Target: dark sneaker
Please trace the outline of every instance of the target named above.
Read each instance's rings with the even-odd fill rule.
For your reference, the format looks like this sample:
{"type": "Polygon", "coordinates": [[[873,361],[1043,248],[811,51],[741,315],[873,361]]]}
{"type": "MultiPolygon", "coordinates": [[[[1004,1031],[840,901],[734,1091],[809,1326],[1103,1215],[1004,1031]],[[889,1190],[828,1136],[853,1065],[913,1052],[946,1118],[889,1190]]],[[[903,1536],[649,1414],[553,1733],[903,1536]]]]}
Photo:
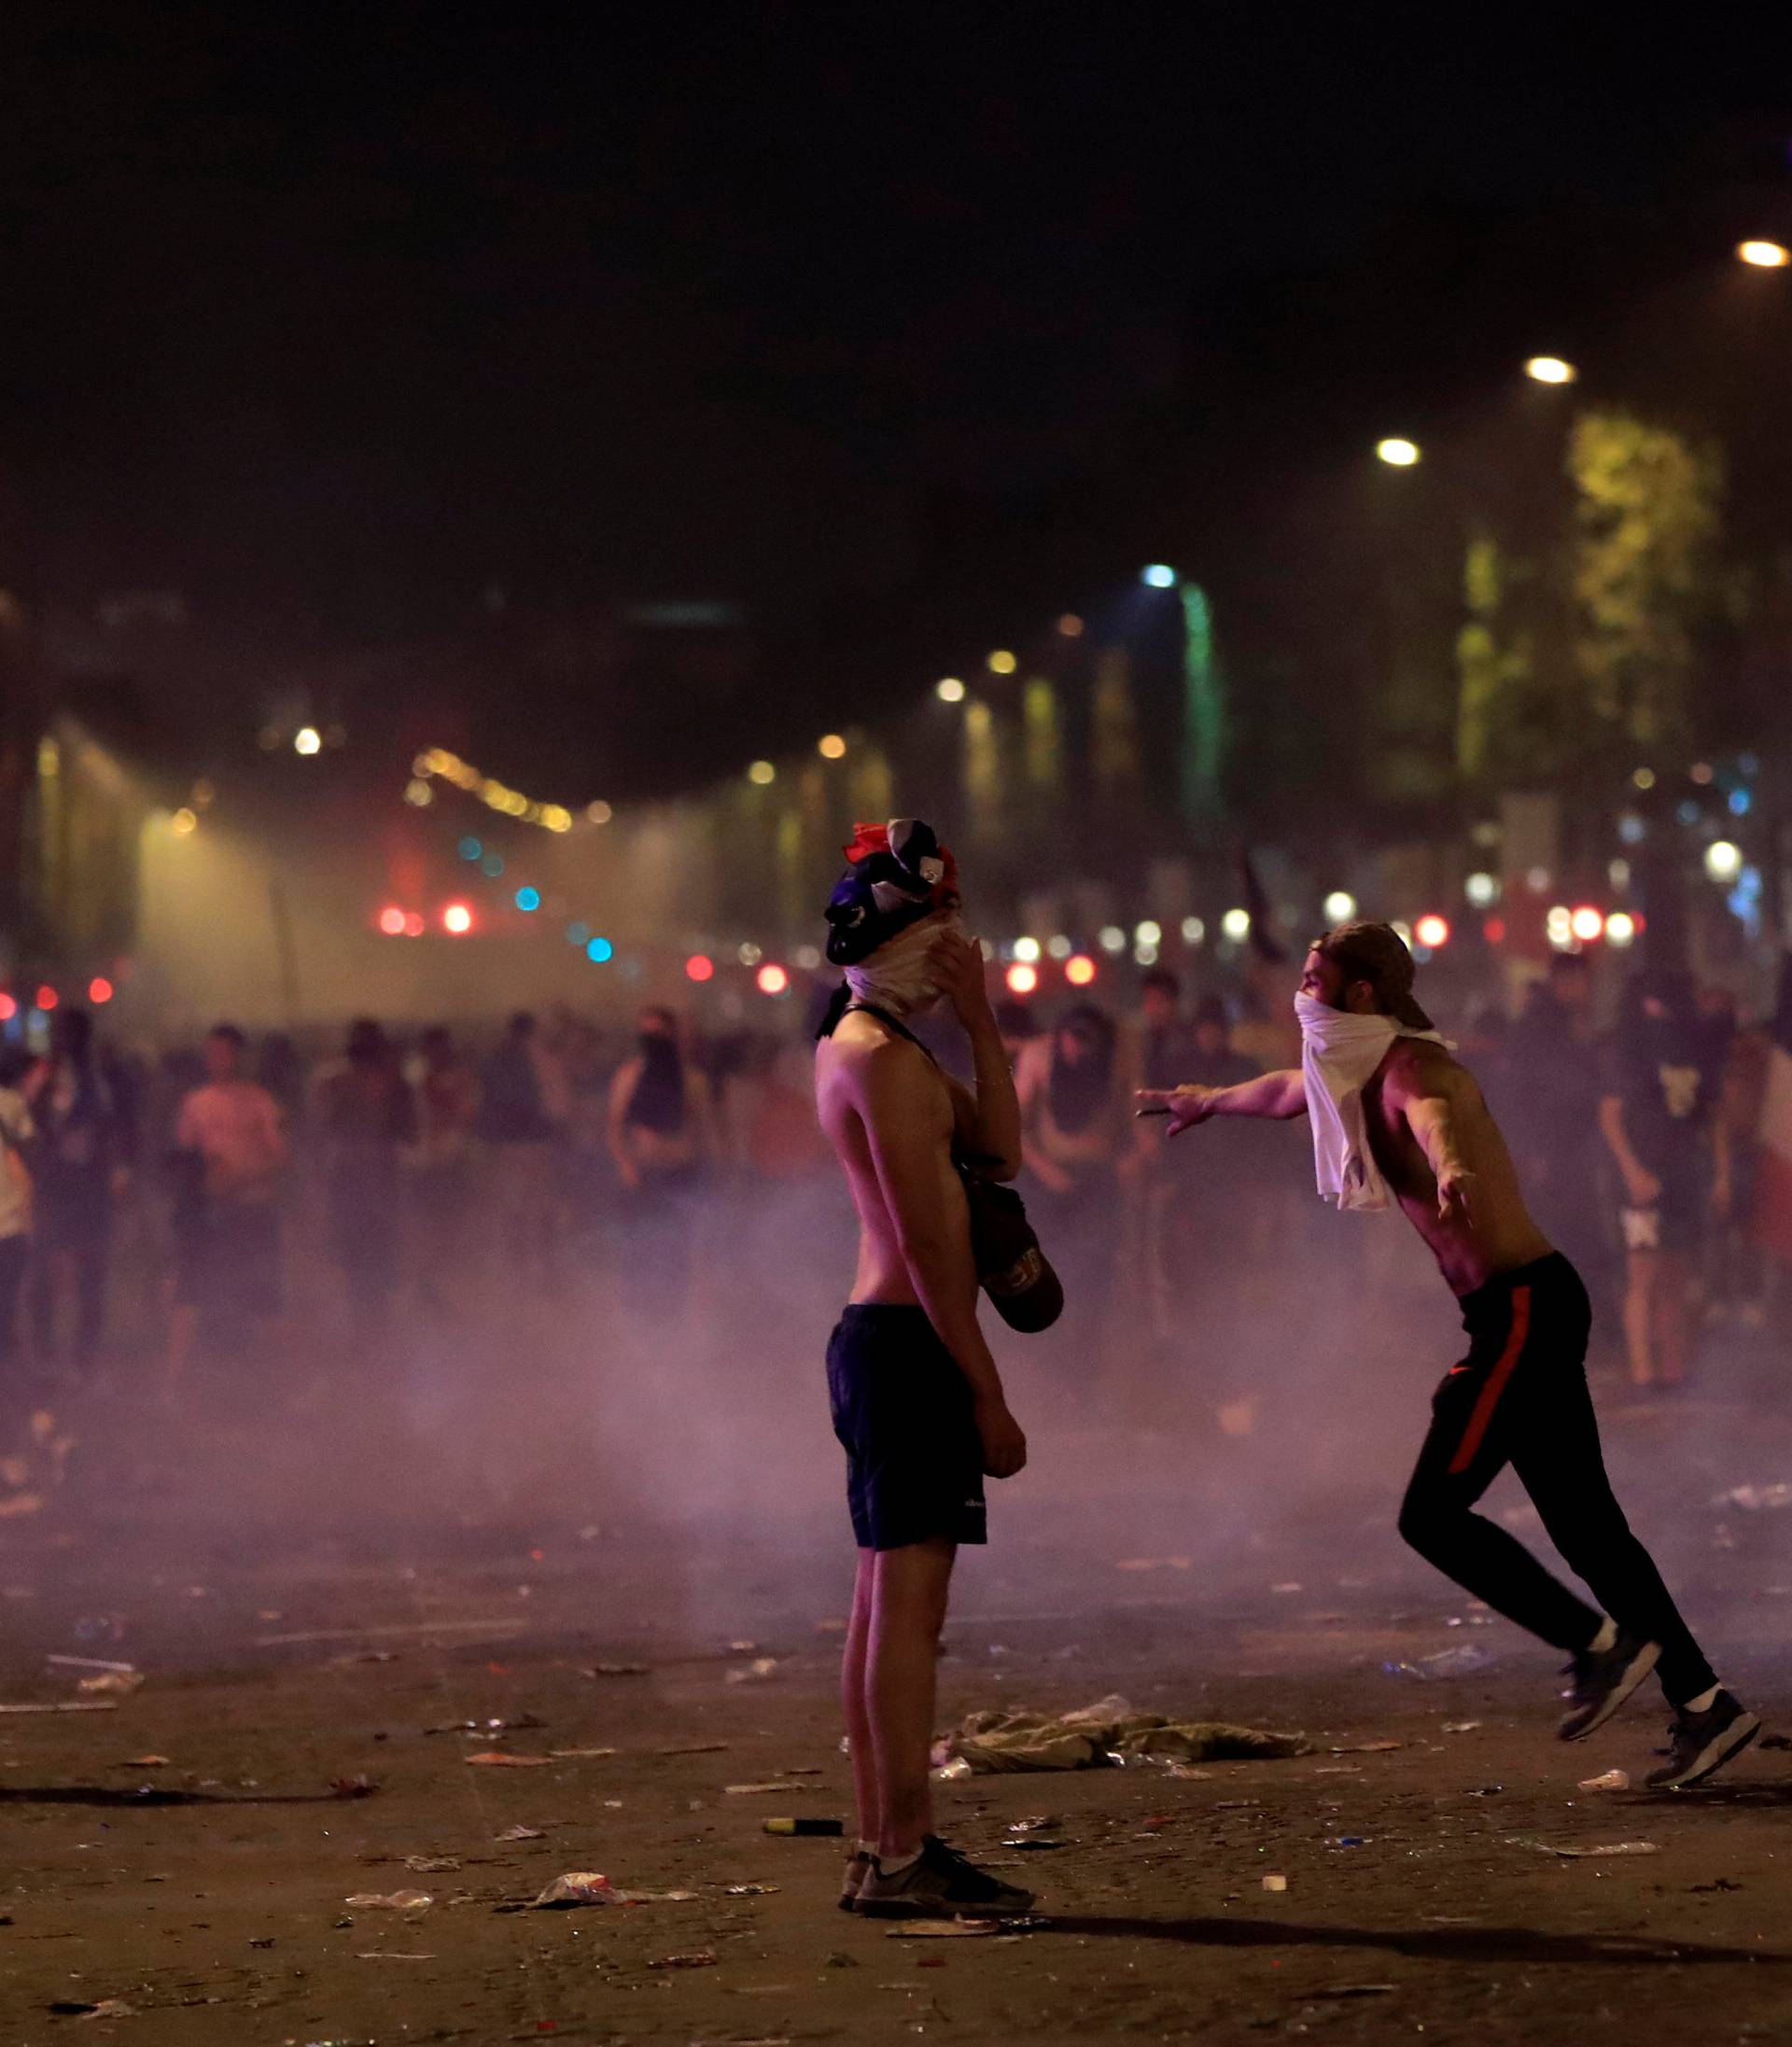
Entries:
{"type": "Polygon", "coordinates": [[[865,1915],[897,1917],[998,1917],[1023,1914],[1032,1910],[1035,1894],[1002,1883],[976,1867],[936,1837],[929,1835],[917,1858],[888,1877],[875,1862],[861,1888],[857,1909],[865,1915]]]}
{"type": "Polygon", "coordinates": [[[1613,1716],[1654,1669],[1660,1653],[1660,1645],[1620,1631],[1616,1642],[1608,1651],[1587,1650],[1576,1654],[1565,1670],[1573,1683],[1562,1695],[1571,1703],[1559,1729],[1559,1739],[1575,1742],[1588,1737],[1613,1716]]]}
{"type": "Polygon", "coordinates": [[[856,1850],[846,1864],[842,1891],[838,1902],[841,1911],[855,1913],[860,1910],[860,1896],[864,1883],[875,1866],[873,1858],[862,1850],[856,1850]]]}
{"type": "Polygon", "coordinates": [[[1678,1789],[1699,1784],[1747,1746],[1760,1732],[1760,1721],[1727,1690],[1721,1690],[1710,1707],[1700,1714],[1678,1709],[1669,1730],[1668,1763],[1648,1774],[1645,1782],[1651,1788],[1678,1789]]]}

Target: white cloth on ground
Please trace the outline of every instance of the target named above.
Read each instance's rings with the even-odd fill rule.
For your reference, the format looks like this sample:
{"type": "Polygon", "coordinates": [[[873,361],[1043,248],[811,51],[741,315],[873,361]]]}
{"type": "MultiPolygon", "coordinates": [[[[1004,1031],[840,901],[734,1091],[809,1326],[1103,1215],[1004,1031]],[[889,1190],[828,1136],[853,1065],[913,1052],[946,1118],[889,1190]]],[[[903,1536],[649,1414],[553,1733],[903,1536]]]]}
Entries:
{"type": "Polygon", "coordinates": [[[1362,1092],[1398,1037],[1413,1037],[1442,1045],[1448,1043],[1438,1031],[1411,1030],[1386,1014],[1359,1015],[1337,1010],[1307,994],[1296,994],[1294,1002],[1303,1035],[1302,1067],[1313,1143],[1318,1193],[1343,1210],[1380,1211],[1390,1206],[1391,1192],[1369,1147],[1362,1092]]]}

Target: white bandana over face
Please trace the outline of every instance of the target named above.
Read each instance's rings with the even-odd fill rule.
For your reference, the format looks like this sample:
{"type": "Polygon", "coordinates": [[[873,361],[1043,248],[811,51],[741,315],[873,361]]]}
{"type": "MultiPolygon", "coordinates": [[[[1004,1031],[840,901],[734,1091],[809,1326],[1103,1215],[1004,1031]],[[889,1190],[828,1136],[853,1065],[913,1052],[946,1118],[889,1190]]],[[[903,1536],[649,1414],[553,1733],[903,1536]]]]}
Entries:
{"type": "Polygon", "coordinates": [[[1362,1092],[1397,1038],[1413,1036],[1440,1044],[1447,1043],[1437,1031],[1414,1030],[1383,1014],[1360,1015],[1340,1011],[1305,993],[1296,993],[1294,1003],[1303,1036],[1302,1068],[1313,1142],[1317,1186],[1322,1198],[1334,1201],[1339,1210],[1380,1211],[1390,1206],[1391,1193],[1369,1147],[1362,1092]]]}
{"type": "Polygon", "coordinates": [[[924,1015],[937,1003],[943,994],[931,953],[942,932],[965,935],[962,920],[956,912],[944,912],[921,919],[885,943],[861,962],[844,970],[854,1004],[877,1009],[903,1023],[924,1015]]]}

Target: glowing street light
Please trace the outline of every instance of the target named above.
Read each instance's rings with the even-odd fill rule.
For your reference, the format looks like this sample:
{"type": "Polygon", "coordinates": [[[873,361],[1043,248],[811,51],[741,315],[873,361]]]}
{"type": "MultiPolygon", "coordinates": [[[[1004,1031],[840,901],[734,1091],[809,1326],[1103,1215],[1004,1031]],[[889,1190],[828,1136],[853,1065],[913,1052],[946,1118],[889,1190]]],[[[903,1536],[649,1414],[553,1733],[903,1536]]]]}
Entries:
{"type": "Polygon", "coordinates": [[[1042,948],[1038,940],[1030,936],[1023,936],[1015,941],[1013,957],[1025,963],[1035,963],[1040,960],[1042,948]]]}
{"type": "Polygon", "coordinates": [[[1234,907],[1226,911],[1221,920],[1222,932],[1225,938],[1235,944],[1241,942],[1249,935],[1252,920],[1250,911],[1241,907],[1234,907]]]}
{"type": "Polygon", "coordinates": [[[777,772],[773,764],[765,760],[757,760],[750,764],[747,772],[749,780],[757,786],[768,786],[775,780],[777,772]]]}
{"type": "Polygon", "coordinates": [[[465,935],[471,930],[473,921],[472,914],[467,904],[454,903],[446,906],[441,916],[443,929],[452,935],[465,935]]]}
{"type": "Polygon", "coordinates": [[[1570,929],[1572,936],[1585,944],[1599,940],[1605,929],[1605,918],[1598,908],[1592,905],[1580,905],[1572,910],[1570,918],[1570,929]]]}
{"type": "Polygon", "coordinates": [[[1450,934],[1450,925],[1443,916],[1433,913],[1420,917],[1414,927],[1414,937],[1420,946],[1435,950],[1448,944],[1450,934]]]}
{"type": "Polygon", "coordinates": [[[987,655],[986,666],[991,673],[1004,676],[1013,674],[1017,666],[1017,657],[1009,650],[996,649],[987,655]]]}
{"type": "Polygon", "coordinates": [[[966,686],[962,680],[955,677],[946,677],[940,680],[935,686],[935,694],[940,701],[949,704],[962,703],[966,694],[966,686]]]}
{"type": "Polygon", "coordinates": [[[1096,979],[1098,970],[1095,961],[1086,955],[1077,954],[1066,960],[1064,968],[1066,980],[1073,987],[1086,987],[1096,979]]]}
{"type": "Polygon", "coordinates": [[[1573,365],[1559,358],[1548,356],[1538,356],[1528,359],[1524,367],[1526,375],[1538,383],[1553,386],[1564,386],[1576,381],[1578,372],[1573,365]]]}
{"type": "Polygon", "coordinates": [[[381,932],[389,936],[403,936],[406,920],[406,912],[400,907],[391,904],[381,911],[378,921],[381,932]]]}
{"type": "Polygon", "coordinates": [[[1747,240],[1739,245],[1736,253],[1742,261],[1754,267],[1768,269],[1783,268],[1792,262],[1792,252],[1780,244],[1766,240],[1747,240]]]}
{"type": "Polygon", "coordinates": [[[323,743],[321,735],[316,728],[308,725],[301,728],[296,734],[293,742],[295,751],[302,756],[314,756],[321,751],[323,743]]]}
{"type": "Polygon", "coordinates": [[[1733,842],[1720,839],[1712,843],[1705,850],[1704,864],[1708,876],[1716,882],[1733,882],[1741,873],[1743,862],[1743,852],[1733,842]]]}
{"type": "Polygon", "coordinates": [[[1141,572],[1141,580],[1146,586],[1155,589],[1169,589],[1174,587],[1178,580],[1176,569],[1161,562],[1146,566],[1141,572]]]}
{"type": "Polygon", "coordinates": [[[818,752],[826,760],[840,760],[847,751],[847,741],[840,735],[831,733],[822,736],[818,743],[818,752]]]}
{"type": "Polygon", "coordinates": [[[1355,917],[1358,905],[1355,897],[1348,890],[1337,890],[1327,894],[1322,904],[1323,914],[1331,926],[1349,922],[1355,917]]]}
{"type": "Polygon", "coordinates": [[[1384,438],[1377,443],[1376,454],[1384,464],[1398,468],[1407,468],[1415,465],[1421,459],[1421,452],[1416,443],[1407,439],[1397,437],[1384,438]]]}
{"type": "Polygon", "coordinates": [[[772,997],[780,996],[788,990],[790,984],[788,971],[777,963],[768,963],[761,967],[756,977],[756,985],[763,994],[772,997]]]}
{"type": "Polygon", "coordinates": [[[1024,962],[1016,962],[1008,968],[1005,977],[1006,985],[1011,993],[1018,997],[1029,996],[1035,992],[1039,984],[1038,968],[1024,962]]]}
{"type": "Polygon", "coordinates": [[[1617,947],[1627,946],[1633,941],[1636,934],[1635,919],[1631,914],[1623,911],[1613,911],[1605,919],[1605,935],[1609,943],[1617,947]]]}

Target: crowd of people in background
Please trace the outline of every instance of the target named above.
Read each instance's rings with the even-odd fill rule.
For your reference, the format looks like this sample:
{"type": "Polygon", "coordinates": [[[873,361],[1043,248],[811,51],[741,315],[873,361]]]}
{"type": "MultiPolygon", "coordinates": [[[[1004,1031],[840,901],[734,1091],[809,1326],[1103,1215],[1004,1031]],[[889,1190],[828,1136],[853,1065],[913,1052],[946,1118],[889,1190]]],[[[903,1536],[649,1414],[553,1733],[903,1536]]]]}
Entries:
{"type": "MultiPolygon", "coordinates": [[[[833,1172],[811,1108],[805,1035],[697,1034],[670,1008],[650,1006],[626,1038],[576,1016],[519,1014],[477,1044],[441,1025],[404,1037],[360,1017],[330,1046],[217,1024],[201,1042],[151,1059],[100,1040],[86,1011],[59,1009],[41,1053],[12,1047],[0,1063],[0,1367],[9,1434],[39,1399],[116,1377],[125,1357],[140,1387],[177,1405],[196,1357],[254,1358],[296,1321],[351,1356],[377,1350],[395,1319],[460,1311],[474,1275],[485,1294],[550,1299],[598,1262],[643,1338],[678,1326],[723,1240],[743,1273],[780,1256],[771,1236],[833,1172]],[[120,1327],[111,1285],[120,1260],[137,1270],[129,1327],[120,1327]]],[[[1267,988],[1193,991],[1162,967],[1143,974],[1130,1015],[1082,999],[1052,1011],[1008,1002],[999,1015],[1016,1073],[1026,1130],[1022,1192],[1066,1285],[1071,1310],[1037,1351],[1044,1372],[1071,1408],[1111,1407],[1133,1365],[1173,1366],[1197,1338],[1201,1401],[1225,1429],[1249,1431],[1253,1391],[1233,1361],[1261,1313],[1270,1250],[1316,1209],[1302,1150],[1235,1123],[1173,1151],[1131,1111],[1136,1087],[1231,1084],[1298,1058],[1292,1020],[1267,988]]],[[[1750,1228],[1754,1147],[1770,1037],[1741,1023],[1731,999],[1673,973],[1637,973],[1602,1029],[1586,957],[1560,954],[1511,1017],[1490,1009],[1457,1034],[1510,1139],[1538,1221],[1588,1277],[1622,1375],[1641,1393],[1684,1385],[1713,1323],[1760,1324],[1772,1273],[1750,1228]]]]}

